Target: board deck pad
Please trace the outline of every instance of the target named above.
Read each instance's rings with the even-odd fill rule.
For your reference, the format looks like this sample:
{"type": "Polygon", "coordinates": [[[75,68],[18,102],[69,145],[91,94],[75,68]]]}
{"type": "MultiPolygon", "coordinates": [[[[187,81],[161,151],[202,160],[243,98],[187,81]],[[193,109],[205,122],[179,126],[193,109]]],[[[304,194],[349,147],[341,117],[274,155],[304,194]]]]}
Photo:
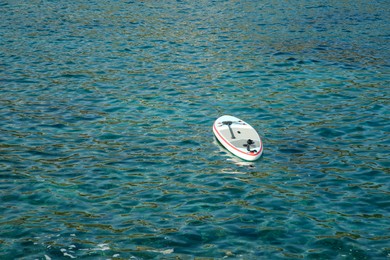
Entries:
{"type": "Polygon", "coordinates": [[[249,161],[253,161],[258,159],[261,155],[263,151],[263,146],[260,137],[254,128],[244,121],[240,119],[233,116],[225,115],[217,119],[214,123],[213,127],[213,131],[218,141],[227,149],[232,153],[237,156],[245,160],[249,161]]]}

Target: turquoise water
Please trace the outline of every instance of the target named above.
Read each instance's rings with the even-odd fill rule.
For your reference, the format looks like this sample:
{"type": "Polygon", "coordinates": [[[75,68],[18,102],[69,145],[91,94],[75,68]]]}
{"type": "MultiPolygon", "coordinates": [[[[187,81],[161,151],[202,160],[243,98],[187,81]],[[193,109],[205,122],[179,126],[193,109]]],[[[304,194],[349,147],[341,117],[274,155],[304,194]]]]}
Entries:
{"type": "Polygon", "coordinates": [[[327,1],[324,5],[313,1],[235,1],[231,0],[197,1],[112,1],[4,0],[0,5],[0,259],[190,259],[198,257],[241,259],[390,259],[389,110],[390,53],[389,48],[390,1],[327,1]],[[261,159],[253,163],[245,163],[226,152],[213,138],[212,125],[215,119],[224,114],[232,114],[250,123],[262,137],[265,149],[261,159]]]}

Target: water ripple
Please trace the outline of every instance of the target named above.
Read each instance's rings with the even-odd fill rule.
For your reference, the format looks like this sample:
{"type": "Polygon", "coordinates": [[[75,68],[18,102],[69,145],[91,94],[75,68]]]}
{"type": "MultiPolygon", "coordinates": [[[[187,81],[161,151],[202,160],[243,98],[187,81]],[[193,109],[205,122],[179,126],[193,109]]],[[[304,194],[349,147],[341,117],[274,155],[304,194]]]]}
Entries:
{"type": "Polygon", "coordinates": [[[389,54],[387,29],[389,8],[383,1],[321,4],[303,0],[293,4],[280,1],[245,2],[229,1],[196,2],[80,1],[76,2],[34,1],[29,2],[15,1],[1,3],[0,35],[2,42],[0,49],[0,188],[0,257],[6,259],[108,258],[113,259],[129,258],[144,259],[205,257],[211,258],[265,259],[317,258],[388,259],[390,188],[387,180],[389,164],[388,117],[389,54]],[[222,114],[233,114],[248,121],[259,131],[265,146],[263,157],[257,162],[244,162],[232,156],[214,140],[211,128],[213,121],[222,114]]]}

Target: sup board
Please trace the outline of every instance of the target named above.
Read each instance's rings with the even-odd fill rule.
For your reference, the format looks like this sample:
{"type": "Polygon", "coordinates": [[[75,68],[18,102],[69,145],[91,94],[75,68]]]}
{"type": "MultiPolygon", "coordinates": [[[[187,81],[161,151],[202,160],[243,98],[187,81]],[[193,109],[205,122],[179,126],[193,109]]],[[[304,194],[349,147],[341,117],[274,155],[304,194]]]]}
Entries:
{"type": "Polygon", "coordinates": [[[213,127],[213,131],[218,141],[228,150],[233,154],[247,161],[253,161],[258,159],[261,155],[263,151],[263,145],[259,135],[254,128],[247,123],[240,119],[229,115],[225,115],[218,118],[214,123],[213,127]]]}

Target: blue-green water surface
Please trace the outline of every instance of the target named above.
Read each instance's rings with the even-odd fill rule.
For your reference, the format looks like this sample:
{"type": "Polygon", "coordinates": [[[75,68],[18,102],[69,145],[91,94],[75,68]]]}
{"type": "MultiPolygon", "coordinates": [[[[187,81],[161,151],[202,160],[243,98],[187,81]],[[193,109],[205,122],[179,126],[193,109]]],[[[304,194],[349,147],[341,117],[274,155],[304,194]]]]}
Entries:
{"type": "Polygon", "coordinates": [[[223,259],[390,259],[389,110],[390,54],[389,45],[390,4],[388,0],[358,1],[260,1],[210,0],[190,1],[86,0],[70,1],[48,0],[2,0],[0,7],[0,259],[7,259],[223,259]],[[261,159],[250,164],[228,154],[215,140],[211,131],[214,120],[224,114],[230,114],[245,120],[257,129],[263,140],[265,149],[261,159]]]}

